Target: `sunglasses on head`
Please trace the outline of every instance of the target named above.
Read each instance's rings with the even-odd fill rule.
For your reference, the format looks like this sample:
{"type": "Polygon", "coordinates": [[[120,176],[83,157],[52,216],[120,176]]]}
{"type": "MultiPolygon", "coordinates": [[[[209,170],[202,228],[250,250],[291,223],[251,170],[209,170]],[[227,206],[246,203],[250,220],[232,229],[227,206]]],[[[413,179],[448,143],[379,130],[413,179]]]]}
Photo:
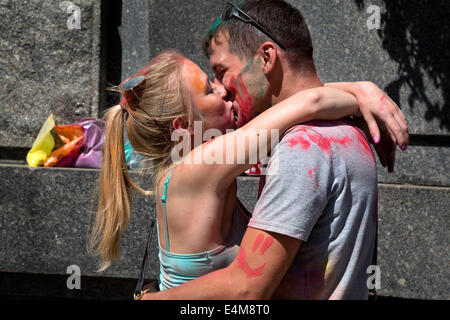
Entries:
{"type": "Polygon", "coordinates": [[[284,50],[286,50],[284,46],[273,36],[253,19],[240,9],[236,6],[230,2],[227,2],[227,3],[221,16],[222,21],[227,21],[233,18],[235,18],[245,23],[251,24],[252,25],[262,32],[271,39],[281,48],[284,50]]]}

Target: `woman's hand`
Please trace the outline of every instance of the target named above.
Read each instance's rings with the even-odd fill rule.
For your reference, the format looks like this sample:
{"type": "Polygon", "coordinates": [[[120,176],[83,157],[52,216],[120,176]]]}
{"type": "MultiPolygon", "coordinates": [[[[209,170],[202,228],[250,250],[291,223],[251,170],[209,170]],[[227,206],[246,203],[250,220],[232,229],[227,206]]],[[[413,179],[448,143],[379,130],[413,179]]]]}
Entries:
{"type": "Polygon", "coordinates": [[[370,82],[356,82],[354,83],[329,83],[324,85],[327,86],[337,88],[348,92],[352,94],[357,98],[360,109],[360,113],[365,121],[359,121],[360,127],[364,130],[366,134],[371,136],[373,140],[375,149],[383,167],[388,167],[389,172],[392,172],[394,167],[396,146],[397,145],[405,152],[409,143],[408,125],[405,116],[396,103],[382,90],[376,85],[370,82]]]}
{"type": "Polygon", "coordinates": [[[360,108],[360,112],[366,122],[373,140],[376,145],[381,139],[381,135],[377,120],[385,124],[393,142],[399,146],[402,150],[406,150],[409,143],[408,125],[405,116],[396,103],[382,90],[376,85],[370,82],[357,82],[353,83],[329,83],[324,85],[334,87],[348,92],[352,94],[357,98],[360,108]]]}

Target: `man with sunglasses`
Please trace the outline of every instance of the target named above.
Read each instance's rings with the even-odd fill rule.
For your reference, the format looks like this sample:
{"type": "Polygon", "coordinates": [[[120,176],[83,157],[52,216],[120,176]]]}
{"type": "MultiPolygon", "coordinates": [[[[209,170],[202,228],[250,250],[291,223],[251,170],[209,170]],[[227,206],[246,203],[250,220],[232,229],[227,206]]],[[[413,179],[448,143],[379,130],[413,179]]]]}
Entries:
{"type": "MultiPolygon", "coordinates": [[[[172,289],[154,294],[144,295],[144,299],[263,299],[271,298],[288,299],[368,299],[367,269],[371,262],[375,243],[377,206],[377,183],[375,160],[364,134],[347,122],[314,122],[297,126],[283,136],[280,142],[272,151],[272,159],[278,159],[277,171],[268,163],[267,179],[243,239],[239,255],[229,267],[211,273],[172,289]]],[[[239,103],[239,125],[244,124],[271,106],[302,90],[323,86],[316,72],[310,35],[304,19],[299,11],[283,1],[271,0],[247,1],[239,8],[229,3],[206,37],[204,47],[217,81],[224,84],[239,103]]],[[[326,84],[352,92],[361,104],[383,104],[378,115],[390,128],[381,137],[376,121],[369,115],[364,115],[381,161],[392,170],[396,141],[404,150],[408,142],[406,121],[398,106],[377,87],[369,83],[326,84]]]]}

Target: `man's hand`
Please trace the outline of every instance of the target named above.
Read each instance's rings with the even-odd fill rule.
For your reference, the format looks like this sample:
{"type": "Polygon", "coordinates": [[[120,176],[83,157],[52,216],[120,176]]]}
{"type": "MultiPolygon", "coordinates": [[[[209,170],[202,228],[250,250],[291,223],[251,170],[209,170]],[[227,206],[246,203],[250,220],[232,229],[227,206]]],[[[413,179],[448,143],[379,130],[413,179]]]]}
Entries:
{"type": "MultiPolygon", "coordinates": [[[[394,167],[396,146],[397,145],[405,152],[409,143],[408,127],[405,116],[396,103],[382,90],[376,85],[370,82],[356,82],[354,83],[334,83],[324,84],[327,86],[334,87],[348,92],[354,95],[358,100],[360,107],[360,112],[366,123],[365,133],[370,135],[374,143],[374,146],[383,167],[388,167],[389,172],[392,172],[394,167]]],[[[361,124],[364,130],[364,125],[361,124]]]]}

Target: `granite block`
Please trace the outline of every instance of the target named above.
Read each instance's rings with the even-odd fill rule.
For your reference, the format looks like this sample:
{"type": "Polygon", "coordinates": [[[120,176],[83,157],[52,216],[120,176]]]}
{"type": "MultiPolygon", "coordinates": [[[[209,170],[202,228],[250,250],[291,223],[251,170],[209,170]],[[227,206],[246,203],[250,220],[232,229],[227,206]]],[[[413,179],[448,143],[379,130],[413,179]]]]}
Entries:
{"type": "MultiPolygon", "coordinates": [[[[95,216],[96,200],[95,188],[99,170],[55,169],[40,168],[32,169],[25,166],[0,165],[0,177],[2,177],[0,187],[0,256],[0,271],[23,273],[64,274],[68,266],[74,264],[79,266],[83,276],[100,276],[124,278],[138,278],[149,227],[155,213],[153,200],[134,194],[134,205],[129,227],[124,234],[121,243],[121,258],[119,264],[114,264],[105,272],[97,273],[99,260],[87,254],[87,234],[95,216]]],[[[157,238],[153,236],[151,248],[151,265],[148,269],[148,277],[153,278],[158,274],[159,266],[157,258],[157,238]]]]}
{"type": "Polygon", "coordinates": [[[56,123],[61,124],[73,123],[77,118],[87,116],[97,116],[98,107],[100,52],[99,42],[100,36],[100,1],[76,0],[76,5],[80,13],[79,30],[74,20],[75,11],[66,12],[69,7],[64,7],[61,1],[22,1],[1,0],[0,6],[0,71],[2,82],[2,90],[0,90],[0,99],[3,103],[0,118],[0,146],[13,147],[30,147],[43,123],[50,113],[54,112],[56,123]]]}
{"type": "Polygon", "coordinates": [[[225,0],[210,1],[200,0],[191,1],[169,0],[149,0],[150,48],[150,56],[153,57],[162,51],[169,48],[176,49],[184,55],[196,63],[207,73],[212,76],[209,65],[209,61],[203,54],[201,47],[201,42],[204,36],[212,24],[220,15],[226,3],[225,0]]]}
{"type": "Polygon", "coordinates": [[[132,75],[149,62],[151,58],[149,41],[150,37],[149,31],[150,31],[149,21],[148,17],[150,12],[149,1],[135,0],[122,1],[122,7],[121,22],[118,30],[121,42],[122,59],[121,78],[122,80],[132,75]]]}
{"type": "Polygon", "coordinates": [[[382,167],[377,156],[377,162],[378,182],[382,183],[397,184],[408,184],[430,186],[450,186],[450,162],[447,160],[450,159],[450,147],[422,146],[410,146],[405,152],[397,148],[395,165],[393,173],[389,173],[387,169],[382,167]]]}
{"type": "Polygon", "coordinates": [[[380,295],[396,297],[422,299],[450,299],[450,293],[448,281],[450,274],[450,238],[448,230],[450,229],[450,188],[442,188],[407,186],[379,185],[379,225],[378,248],[378,263],[381,273],[381,286],[380,295]]]}

